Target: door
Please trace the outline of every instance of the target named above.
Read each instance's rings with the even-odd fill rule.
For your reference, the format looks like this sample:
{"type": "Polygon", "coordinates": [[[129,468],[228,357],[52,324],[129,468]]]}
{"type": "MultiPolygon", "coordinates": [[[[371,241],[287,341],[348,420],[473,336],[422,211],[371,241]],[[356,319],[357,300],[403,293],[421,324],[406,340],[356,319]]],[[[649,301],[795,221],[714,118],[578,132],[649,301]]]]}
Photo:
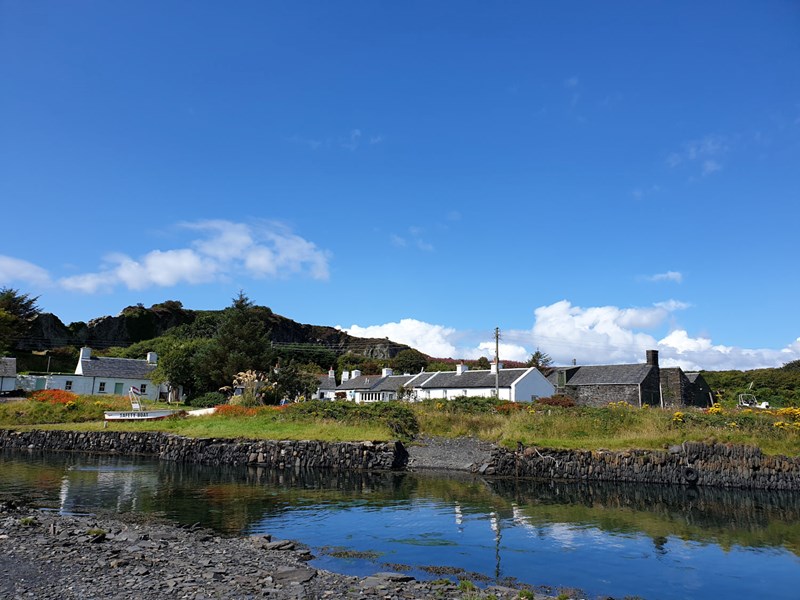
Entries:
{"type": "Polygon", "coordinates": [[[114,388],[114,394],[117,395],[122,395],[123,393],[123,383],[115,383],[114,388]]]}

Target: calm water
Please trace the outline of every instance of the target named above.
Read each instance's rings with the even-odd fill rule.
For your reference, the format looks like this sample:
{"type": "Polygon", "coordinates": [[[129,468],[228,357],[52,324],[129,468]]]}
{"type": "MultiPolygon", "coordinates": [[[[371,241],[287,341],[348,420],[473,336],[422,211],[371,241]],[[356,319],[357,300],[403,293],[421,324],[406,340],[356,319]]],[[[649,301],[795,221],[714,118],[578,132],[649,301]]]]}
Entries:
{"type": "Polygon", "coordinates": [[[482,581],[514,579],[531,585],[581,589],[590,597],[605,595],[657,599],[765,597],[793,599],[800,598],[800,494],[709,490],[651,486],[556,484],[545,482],[488,481],[471,477],[442,477],[423,474],[281,473],[252,468],[216,468],[87,455],[0,453],[0,494],[21,494],[44,507],[72,514],[103,510],[153,512],[185,524],[198,522],[227,534],[271,533],[277,538],[295,538],[312,547],[317,567],[361,576],[407,564],[418,578],[439,578],[424,567],[435,565],[462,571],[460,576],[482,581]],[[338,558],[344,551],[361,558],[338,558]]]}

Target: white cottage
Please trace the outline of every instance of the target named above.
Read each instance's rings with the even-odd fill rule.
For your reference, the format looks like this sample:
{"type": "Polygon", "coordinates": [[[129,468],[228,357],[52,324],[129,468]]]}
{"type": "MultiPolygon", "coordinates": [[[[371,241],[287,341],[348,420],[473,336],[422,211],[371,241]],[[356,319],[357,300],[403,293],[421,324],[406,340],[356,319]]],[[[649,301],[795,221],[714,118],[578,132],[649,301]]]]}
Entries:
{"type": "Polygon", "coordinates": [[[404,390],[408,399],[416,400],[435,399],[449,399],[466,396],[489,397],[495,396],[497,384],[500,399],[515,402],[531,402],[537,398],[553,396],[555,387],[535,368],[502,369],[502,364],[498,374],[493,364],[490,370],[470,371],[466,365],[459,364],[455,371],[437,372],[424,372],[413,375],[393,375],[392,369],[384,369],[381,375],[363,375],[357,370],[350,373],[344,373],[342,383],[335,389],[340,396],[358,402],[369,402],[399,399],[399,391],[404,390]]]}
{"type": "Polygon", "coordinates": [[[342,383],[336,387],[336,392],[339,396],[359,403],[394,400],[399,399],[400,390],[412,390],[414,380],[421,375],[394,375],[391,368],[383,368],[381,375],[362,375],[358,369],[349,373],[345,371],[342,376],[342,383]]]}
{"type": "Polygon", "coordinates": [[[543,397],[551,397],[556,389],[535,367],[503,369],[501,363],[499,372],[494,363],[490,369],[470,371],[467,365],[459,364],[454,371],[427,373],[424,379],[418,377],[413,384],[417,398],[421,400],[438,398],[447,399],[464,396],[493,397],[497,392],[499,399],[514,402],[530,402],[543,397]]]}
{"type": "Polygon", "coordinates": [[[152,373],[157,365],[157,353],[148,351],[146,360],[92,356],[91,348],[85,347],[81,349],[74,374],[49,374],[45,376],[28,376],[22,379],[22,386],[28,389],[59,389],[86,395],[126,395],[133,386],[144,399],[156,400],[161,396],[169,395],[169,401],[180,401],[180,390],[174,390],[164,384],[160,386],[151,381],[152,373]]]}

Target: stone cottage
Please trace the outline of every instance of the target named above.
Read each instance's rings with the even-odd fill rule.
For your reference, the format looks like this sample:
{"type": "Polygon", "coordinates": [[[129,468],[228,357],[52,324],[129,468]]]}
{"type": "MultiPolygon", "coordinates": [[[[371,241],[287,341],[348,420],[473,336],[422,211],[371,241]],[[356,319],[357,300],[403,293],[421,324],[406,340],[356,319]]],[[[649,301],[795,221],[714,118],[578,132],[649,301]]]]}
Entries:
{"type": "Polygon", "coordinates": [[[659,367],[658,350],[647,350],[646,355],[646,362],[642,364],[579,366],[557,368],[548,376],[548,380],[556,387],[556,393],[570,396],[578,405],[593,406],[604,406],[612,402],[623,401],[638,407],[645,405],[667,408],[676,408],[688,406],[710,406],[713,402],[713,398],[707,385],[700,374],[694,373],[691,378],[678,367],[666,368],[659,367]]]}

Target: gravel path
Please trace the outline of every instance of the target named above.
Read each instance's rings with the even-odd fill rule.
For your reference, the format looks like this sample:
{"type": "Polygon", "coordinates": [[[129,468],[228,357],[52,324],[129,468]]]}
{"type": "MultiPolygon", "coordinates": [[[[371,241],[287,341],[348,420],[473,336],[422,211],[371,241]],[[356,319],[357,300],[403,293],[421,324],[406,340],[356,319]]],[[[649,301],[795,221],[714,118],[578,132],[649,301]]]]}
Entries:
{"type": "Polygon", "coordinates": [[[456,471],[477,471],[484,464],[488,462],[494,445],[471,437],[450,438],[421,436],[406,446],[409,456],[409,462],[408,466],[410,470],[428,469],[456,471]]]}

